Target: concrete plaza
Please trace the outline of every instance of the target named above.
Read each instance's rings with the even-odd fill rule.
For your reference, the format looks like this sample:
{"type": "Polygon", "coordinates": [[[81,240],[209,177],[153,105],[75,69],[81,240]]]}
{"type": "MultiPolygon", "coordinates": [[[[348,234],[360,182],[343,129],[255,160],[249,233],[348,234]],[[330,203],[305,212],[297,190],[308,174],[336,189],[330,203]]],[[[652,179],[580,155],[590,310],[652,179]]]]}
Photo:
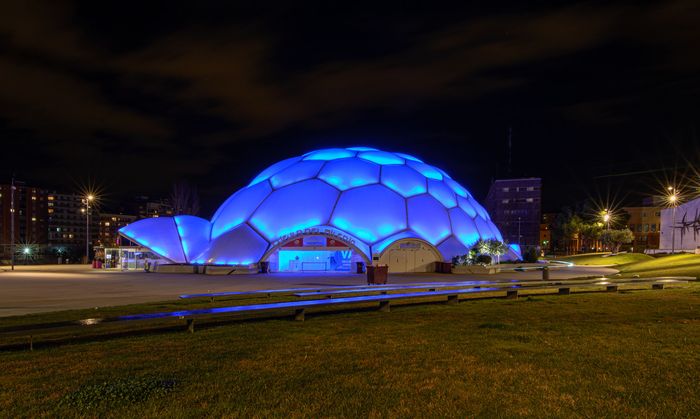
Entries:
{"type": "MultiPolygon", "coordinates": [[[[186,274],[175,274],[95,270],[87,265],[43,265],[39,266],[18,266],[14,272],[5,266],[0,267],[0,317],[42,312],[143,303],[177,299],[180,294],[268,289],[312,287],[326,285],[362,285],[366,283],[365,274],[335,273],[283,273],[221,276],[186,274]]],[[[479,280],[500,281],[541,279],[541,271],[505,272],[493,275],[483,274],[438,274],[434,273],[412,274],[389,274],[389,283],[434,282],[479,280]]],[[[608,268],[575,266],[552,269],[550,279],[565,279],[593,275],[611,275],[618,271],[608,268]]]]}

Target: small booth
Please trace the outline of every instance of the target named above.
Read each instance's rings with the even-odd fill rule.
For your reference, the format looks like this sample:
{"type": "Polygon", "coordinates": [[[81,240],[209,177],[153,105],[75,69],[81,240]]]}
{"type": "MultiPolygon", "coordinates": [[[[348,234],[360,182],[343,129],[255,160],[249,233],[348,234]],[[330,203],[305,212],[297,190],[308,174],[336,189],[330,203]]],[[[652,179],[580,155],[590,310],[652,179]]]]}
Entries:
{"type": "Polygon", "coordinates": [[[142,246],[122,246],[118,247],[95,247],[95,259],[101,262],[101,269],[122,270],[153,270],[154,264],[166,264],[171,262],[157,255],[147,248],[142,246]]]}

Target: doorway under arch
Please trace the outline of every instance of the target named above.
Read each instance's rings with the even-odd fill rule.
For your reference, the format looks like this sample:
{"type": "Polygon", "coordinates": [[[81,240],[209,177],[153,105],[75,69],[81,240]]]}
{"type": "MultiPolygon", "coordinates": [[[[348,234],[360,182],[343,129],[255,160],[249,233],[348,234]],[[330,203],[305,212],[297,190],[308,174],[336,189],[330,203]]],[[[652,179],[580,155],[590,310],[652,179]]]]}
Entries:
{"type": "Polygon", "coordinates": [[[441,254],[436,248],[426,241],[418,238],[406,238],[395,241],[384,249],[379,256],[378,265],[388,265],[388,271],[392,273],[411,272],[434,272],[435,268],[435,263],[444,260],[441,254]]]}

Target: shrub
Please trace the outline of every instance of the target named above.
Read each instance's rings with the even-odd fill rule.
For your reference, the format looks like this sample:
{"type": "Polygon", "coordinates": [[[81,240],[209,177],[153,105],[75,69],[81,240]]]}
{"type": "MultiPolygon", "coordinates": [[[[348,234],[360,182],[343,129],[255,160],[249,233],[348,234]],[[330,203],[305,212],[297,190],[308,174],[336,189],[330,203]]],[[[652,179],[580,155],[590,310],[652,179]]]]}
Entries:
{"type": "Polygon", "coordinates": [[[538,260],[538,255],[537,248],[533,246],[528,246],[525,250],[523,254],[523,261],[527,263],[536,263],[538,260]]]}

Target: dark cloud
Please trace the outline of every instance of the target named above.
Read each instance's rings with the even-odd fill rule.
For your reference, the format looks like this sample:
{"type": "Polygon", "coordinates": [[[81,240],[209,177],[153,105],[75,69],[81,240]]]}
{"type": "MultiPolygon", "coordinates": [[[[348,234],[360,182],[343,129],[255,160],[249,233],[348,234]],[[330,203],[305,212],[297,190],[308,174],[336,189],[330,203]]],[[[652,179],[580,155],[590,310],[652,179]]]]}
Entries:
{"type": "MultiPolygon", "coordinates": [[[[75,172],[88,171],[122,185],[148,177],[151,189],[162,189],[173,177],[190,177],[207,184],[211,191],[225,190],[229,184],[241,184],[264,164],[308,147],[375,137],[378,146],[400,146],[441,160],[480,184],[503,172],[504,132],[514,124],[518,144],[538,142],[548,149],[560,147],[562,134],[570,137],[566,145],[584,144],[588,137],[605,138],[618,154],[628,147],[617,139],[621,133],[634,133],[641,142],[654,143],[653,134],[693,124],[697,113],[698,29],[694,18],[700,11],[697,1],[681,0],[659,3],[603,3],[512,5],[479,8],[470,4],[454,10],[435,9],[375,10],[370,17],[366,10],[310,11],[287,5],[263,12],[222,4],[189,5],[180,9],[159,1],[139,5],[138,12],[127,2],[7,2],[0,19],[0,126],[5,138],[12,137],[15,151],[35,150],[14,163],[41,182],[57,172],[45,163],[59,160],[75,172]],[[451,150],[448,158],[433,149],[451,150]]],[[[523,161],[516,170],[545,176],[556,169],[551,166],[537,169],[523,161]]],[[[537,154],[525,150],[522,159],[530,162],[537,154]]],[[[584,163],[591,157],[583,152],[576,160],[584,163]]]]}

